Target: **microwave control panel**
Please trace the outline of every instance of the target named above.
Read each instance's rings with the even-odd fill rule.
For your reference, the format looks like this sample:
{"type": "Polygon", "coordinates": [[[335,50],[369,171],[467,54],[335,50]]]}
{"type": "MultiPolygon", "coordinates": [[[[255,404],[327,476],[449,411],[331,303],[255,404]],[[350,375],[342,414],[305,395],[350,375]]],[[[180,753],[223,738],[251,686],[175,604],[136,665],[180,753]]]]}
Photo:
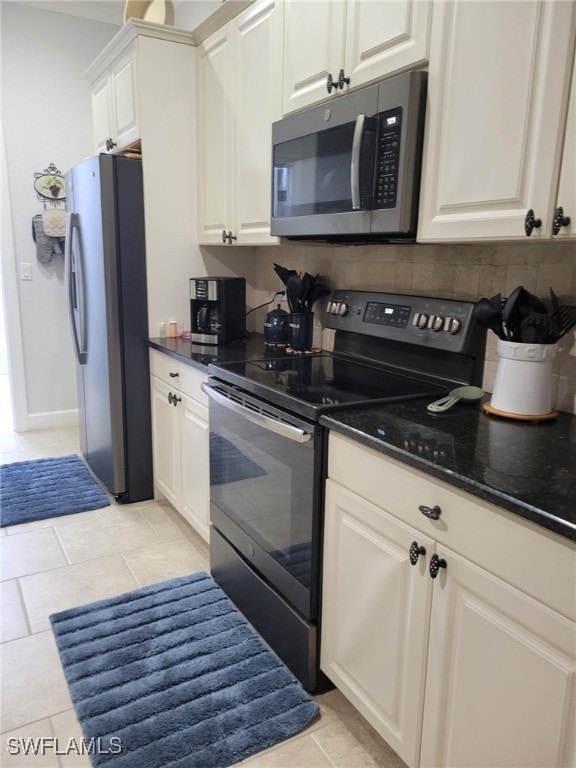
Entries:
{"type": "Polygon", "coordinates": [[[396,206],[398,187],[398,173],[400,157],[400,151],[402,116],[402,107],[397,108],[378,114],[378,136],[374,207],[380,209],[392,208],[396,206]]]}

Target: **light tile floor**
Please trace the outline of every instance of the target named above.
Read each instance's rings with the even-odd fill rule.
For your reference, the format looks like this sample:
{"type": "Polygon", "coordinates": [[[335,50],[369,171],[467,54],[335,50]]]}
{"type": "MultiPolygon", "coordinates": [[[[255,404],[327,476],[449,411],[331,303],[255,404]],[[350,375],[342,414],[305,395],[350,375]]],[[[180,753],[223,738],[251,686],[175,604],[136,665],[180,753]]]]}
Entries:
{"type": "MultiPolygon", "coordinates": [[[[85,768],[91,764],[86,756],[59,754],[48,746],[54,743],[62,753],[73,738],[80,745],[82,736],[71,702],[48,619],[51,613],[199,570],[209,570],[208,546],[170,505],[153,502],[120,506],[112,500],[110,508],[0,529],[1,663],[1,736],[0,765],[4,768],[85,768]],[[55,738],[39,755],[9,754],[24,745],[22,740],[40,737],[55,738]]],[[[246,768],[401,768],[404,764],[337,690],[316,697],[321,709],[321,716],[301,734],[241,763],[246,768]]],[[[78,453],[77,431],[62,429],[15,434],[0,420],[0,463],[78,453]]]]}

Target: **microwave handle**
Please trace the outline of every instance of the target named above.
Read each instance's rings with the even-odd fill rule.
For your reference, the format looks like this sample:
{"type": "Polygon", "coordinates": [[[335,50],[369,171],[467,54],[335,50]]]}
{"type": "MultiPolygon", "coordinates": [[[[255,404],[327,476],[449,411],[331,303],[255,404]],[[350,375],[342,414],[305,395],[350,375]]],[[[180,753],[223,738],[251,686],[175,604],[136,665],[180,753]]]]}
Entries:
{"type": "Polygon", "coordinates": [[[362,143],[366,119],[366,115],[359,115],[356,120],[352,146],[351,161],[351,192],[352,210],[361,210],[360,199],[360,160],[362,143]]]}

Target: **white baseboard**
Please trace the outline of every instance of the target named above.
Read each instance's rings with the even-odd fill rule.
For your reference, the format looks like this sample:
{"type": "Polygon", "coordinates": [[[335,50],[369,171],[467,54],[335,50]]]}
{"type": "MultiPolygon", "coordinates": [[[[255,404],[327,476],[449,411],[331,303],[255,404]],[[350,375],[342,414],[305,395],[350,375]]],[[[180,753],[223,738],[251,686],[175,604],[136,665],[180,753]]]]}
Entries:
{"type": "Polygon", "coordinates": [[[43,412],[28,414],[25,425],[19,425],[18,432],[60,428],[77,428],[79,423],[78,409],[72,410],[48,412],[43,412]]]}

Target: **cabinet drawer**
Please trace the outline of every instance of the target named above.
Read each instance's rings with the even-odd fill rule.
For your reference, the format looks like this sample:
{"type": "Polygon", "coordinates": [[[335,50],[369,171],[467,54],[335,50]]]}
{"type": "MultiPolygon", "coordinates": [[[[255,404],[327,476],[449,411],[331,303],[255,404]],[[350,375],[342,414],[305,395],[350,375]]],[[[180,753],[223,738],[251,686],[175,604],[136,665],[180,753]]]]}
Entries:
{"type": "Polygon", "coordinates": [[[549,606],[572,619],[576,619],[576,547],[574,543],[532,523],[471,496],[406,465],[332,432],[329,439],[328,475],[335,481],[395,516],[549,606]],[[438,506],[441,510],[439,520],[432,520],[419,511],[421,504],[431,508],[438,506]]]}
{"type": "Polygon", "coordinates": [[[154,350],[150,350],[150,373],[194,400],[207,407],[208,403],[207,397],[200,388],[201,383],[207,380],[208,375],[184,363],[177,361],[170,356],[154,350]]]}
{"type": "Polygon", "coordinates": [[[150,350],[150,373],[167,383],[175,387],[180,388],[181,369],[185,366],[173,358],[167,355],[161,353],[154,350],[150,350]]]}

